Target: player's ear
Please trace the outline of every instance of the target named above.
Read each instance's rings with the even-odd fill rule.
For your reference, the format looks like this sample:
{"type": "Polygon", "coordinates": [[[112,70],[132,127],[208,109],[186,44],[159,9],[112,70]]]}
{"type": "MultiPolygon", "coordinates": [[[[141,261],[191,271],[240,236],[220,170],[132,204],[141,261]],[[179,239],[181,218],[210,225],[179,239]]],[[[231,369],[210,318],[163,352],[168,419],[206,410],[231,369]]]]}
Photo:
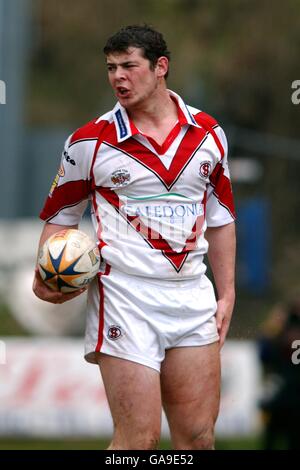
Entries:
{"type": "Polygon", "coordinates": [[[163,78],[167,74],[169,65],[169,61],[167,57],[163,56],[161,57],[159,57],[157,61],[156,68],[157,77],[159,78],[163,78]]]}

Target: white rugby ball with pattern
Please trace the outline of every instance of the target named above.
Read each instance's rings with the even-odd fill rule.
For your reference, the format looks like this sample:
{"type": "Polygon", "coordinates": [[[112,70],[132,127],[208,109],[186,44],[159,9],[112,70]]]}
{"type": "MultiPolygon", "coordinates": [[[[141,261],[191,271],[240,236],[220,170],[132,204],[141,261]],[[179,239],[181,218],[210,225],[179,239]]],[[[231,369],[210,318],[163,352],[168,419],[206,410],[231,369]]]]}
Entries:
{"type": "Polygon", "coordinates": [[[72,292],[85,287],[89,284],[99,271],[100,259],[100,255],[99,250],[95,242],[86,234],[80,230],[72,229],[67,229],[58,232],[51,236],[44,244],[41,248],[38,257],[38,268],[42,279],[52,290],[67,293],[72,292]]]}

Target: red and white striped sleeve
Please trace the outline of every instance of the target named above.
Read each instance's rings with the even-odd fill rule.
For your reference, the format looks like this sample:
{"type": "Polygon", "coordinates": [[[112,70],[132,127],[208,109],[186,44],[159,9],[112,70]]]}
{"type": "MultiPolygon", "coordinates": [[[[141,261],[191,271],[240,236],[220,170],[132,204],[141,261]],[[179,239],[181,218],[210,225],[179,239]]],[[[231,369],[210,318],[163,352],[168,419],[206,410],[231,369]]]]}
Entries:
{"type": "Polygon", "coordinates": [[[41,219],[51,223],[68,226],[78,224],[84,212],[87,205],[91,189],[91,181],[90,170],[98,137],[101,126],[94,120],[84,126],[76,131],[66,140],[61,159],[61,163],[58,172],[53,181],[50,191],[40,215],[41,219]]]}
{"type": "Polygon", "coordinates": [[[206,210],[206,219],[208,227],[218,227],[232,222],[236,219],[234,204],[232,189],[228,164],[228,146],[225,134],[222,128],[218,126],[214,129],[223,149],[222,155],[219,151],[220,156],[209,178],[208,194],[206,210]]]}

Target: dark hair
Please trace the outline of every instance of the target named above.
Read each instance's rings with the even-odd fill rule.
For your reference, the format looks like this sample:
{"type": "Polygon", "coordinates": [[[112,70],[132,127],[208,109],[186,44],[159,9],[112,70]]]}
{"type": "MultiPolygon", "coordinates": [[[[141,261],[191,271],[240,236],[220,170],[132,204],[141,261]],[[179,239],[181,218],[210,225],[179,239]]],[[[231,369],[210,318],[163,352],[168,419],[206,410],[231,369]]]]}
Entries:
{"type": "MultiPolygon", "coordinates": [[[[103,51],[105,55],[108,55],[115,52],[125,52],[131,47],[136,47],[143,50],[143,56],[150,61],[150,68],[153,69],[156,65],[159,57],[164,56],[170,60],[170,52],[169,52],[165,41],[162,34],[154,29],[150,26],[145,24],[146,25],[131,25],[121,29],[108,39],[103,51]]],[[[168,73],[164,76],[167,77],[168,73]]]]}

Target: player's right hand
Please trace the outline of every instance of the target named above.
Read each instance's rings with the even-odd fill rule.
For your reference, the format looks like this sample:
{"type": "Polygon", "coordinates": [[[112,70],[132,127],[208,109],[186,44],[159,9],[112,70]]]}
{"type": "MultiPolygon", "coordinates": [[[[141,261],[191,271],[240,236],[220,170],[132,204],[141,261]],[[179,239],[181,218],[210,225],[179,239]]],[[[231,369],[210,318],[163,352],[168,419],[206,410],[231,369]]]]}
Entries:
{"type": "Polygon", "coordinates": [[[57,304],[61,304],[74,298],[82,294],[87,288],[80,289],[74,292],[68,293],[56,292],[49,288],[43,281],[40,275],[38,268],[36,266],[32,289],[35,295],[42,300],[52,303],[57,304]]]}

